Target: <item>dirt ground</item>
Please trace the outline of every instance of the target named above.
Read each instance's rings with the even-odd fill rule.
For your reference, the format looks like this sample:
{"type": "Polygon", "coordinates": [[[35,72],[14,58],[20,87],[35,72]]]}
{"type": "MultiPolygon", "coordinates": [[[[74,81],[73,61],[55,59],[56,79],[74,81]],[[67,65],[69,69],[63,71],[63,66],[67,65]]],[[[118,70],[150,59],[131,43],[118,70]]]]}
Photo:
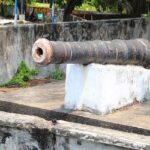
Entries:
{"type": "MultiPolygon", "coordinates": [[[[27,87],[33,87],[31,86],[41,85],[46,83],[50,83],[52,81],[48,79],[35,79],[33,80],[32,80],[28,82],[27,83],[27,87]]],[[[13,86],[9,87],[3,87],[1,88],[0,86],[0,93],[5,93],[13,91],[20,89],[21,88],[16,86],[13,86]]]]}

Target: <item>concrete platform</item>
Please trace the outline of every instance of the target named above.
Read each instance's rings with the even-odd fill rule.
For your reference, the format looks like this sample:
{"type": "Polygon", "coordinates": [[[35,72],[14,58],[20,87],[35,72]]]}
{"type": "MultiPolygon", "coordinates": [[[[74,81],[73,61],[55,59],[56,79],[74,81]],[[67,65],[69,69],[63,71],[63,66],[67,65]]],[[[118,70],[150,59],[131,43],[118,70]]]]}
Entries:
{"type": "Polygon", "coordinates": [[[105,114],[111,113],[121,108],[132,104],[136,102],[150,101],[150,70],[146,69],[141,66],[127,65],[115,65],[109,64],[105,65],[92,63],[86,66],[78,64],[68,64],[66,74],[66,84],[65,105],[64,103],[65,108],[75,110],[86,111],[104,115],[105,114]]]}
{"type": "Polygon", "coordinates": [[[136,103],[133,105],[117,111],[111,114],[100,116],[102,115],[95,115],[91,113],[87,112],[78,111],[74,111],[63,109],[64,99],[64,81],[56,81],[58,82],[53,82],[39,86],[31,87],[23,89],[14,90],[7,93],[0,93],[0,110],[3,111],[23,114],[32,115],[38,116],[46,119],[47,120],[53,119],[62,120],[73,122],[90,125],[100,127],[110,128],[113,129],[141,134],[150,136],[150,101],[144,102],[143,104],[139,103],[136,103]]]}

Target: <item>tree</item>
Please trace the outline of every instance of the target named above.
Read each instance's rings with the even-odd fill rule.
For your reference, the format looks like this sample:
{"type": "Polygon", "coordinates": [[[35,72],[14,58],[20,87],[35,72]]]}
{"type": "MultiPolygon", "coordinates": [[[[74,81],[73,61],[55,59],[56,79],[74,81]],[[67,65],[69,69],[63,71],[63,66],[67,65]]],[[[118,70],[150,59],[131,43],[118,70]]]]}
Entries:
{"type": "MultiPolygon", "coordinates": [[[[22,13],[26,13],[26,11],[28,0],[19,0],[17,1],[18,3],[18,8],[20,13],[21,11],[21,2],[23,2],[23,8],[24,12],[22,13]]],[[[1,6],[2,7],[3,7],[3,5],[7,4],[8,5],[12,4],[16,1],[14,0],[0,0],[1,6]]],[[[2,9],[3,9],[4,8],[2,8],[2,9]]]]}
{"type": "Polygon", "coordinates": [[[55,0],[55,2],[59,7],[60,8],[65,8],[66,6],[67,1],[65,0],[55,0]]]}
{"type": "Polygon", "coordinates": [[[117,9],[117,6],[116,8],[118,1],[119,0],[91,0],[92,4],[94,5],[97,10],[97,11],[102,12],[107,11],[110,10],[108,11],[113,11],[117,9]]]}
{"type": "MultiPolygon", "coordinates": [[[[116,12],[123,13],[121,12],[125,11],[125,13],[129,15],[140,16],[141,14],[146,12],[146,0],[89,0],[93,6],[97,9],[97,11],[101,12],[108,11],[108,10],[112,12],[116,12]]],[[[64,17],[64,21],[66,21],[68,20],[68,16],[71,14],[75,7],[80,5],[84,2],[88,0],[68,0],[67,5],[65,9],[64,17]]]]}
{"type": "Polygon", "coordinates": [[[83,2],[85,0],[68,0],[67,5],[64,11],[64,21],[68,21],[69,19],[69,17],[72,12],[76,6],[80,6],[83,2]]]}
{"type": "Polygon", "coordinates": [[[93,3],[97,10],[101,12],[106,11],[108,9],[112,11],[117,10],[118,10],[118,12],[122,13],[122,12],[124,9],[126,13],[130,15],[134,15],[133,14],[138,16],[139,14],[139,17],[142,13],[146,12],[146,0],[92,0],[93,3]]]}
{"type": "Polygon", "coordinates": [[[10,5],[8,4],[13,4],[13,0],[0,0],[1,13],[2,16],[4,16],[4,6],[5,4],[10,5]]]}

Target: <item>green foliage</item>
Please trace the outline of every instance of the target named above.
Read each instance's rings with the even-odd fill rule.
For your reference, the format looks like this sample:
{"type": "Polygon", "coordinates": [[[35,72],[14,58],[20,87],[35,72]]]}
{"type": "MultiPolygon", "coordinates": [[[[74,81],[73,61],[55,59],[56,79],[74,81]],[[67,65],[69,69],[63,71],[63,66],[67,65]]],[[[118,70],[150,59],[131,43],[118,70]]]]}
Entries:
{"type": "Polygon", "coordinates": [[[146,16],[146,17],[150,17],[150,12],[148,12],[146,16]]]}
{"type": "Polygon", "coordinates": [[[30,0],[30,3],[34,3],[38,1],[36,0],[30,0]]]}
{"type": "MultiPolygon", "coordinates": [[[[0,0],[0,4],[3,3],[5,5],[13,5],[14,4],[14,0],[0,0]]],[[[36,0],[29,0],[26,2],[31,3],[36,3],[38,1],[36,0]]]]}
{"type": "Polygon", "coordinates": [[[21,62],[18,68],[16,73],[12,79],[7,83],[2,85],[0,85],[0,87],[4,87],[15,86],[13,85],[21,87],[25,87],[27,84],[26,82],[32,79],[33,76],[38,74],[39,72],[39,71],[34,69],[32,70],[29,69],[26,65],[24,61],[21,61],[21,62]]]}
{"type": "Polygon", "coordinates": [[[6,5],[12,5],[13,4],[13,0],[0,0],[0,5],[2,3],[6,5]]]}
{"type": "Polygon", "coordinates": [[[57,68],[52,72],[51,77],[52,79],[57,80],[62,80],[63,76],[63,74],[60,70],[60,69],[57,68]]]}
{"type": "Polygon", "coordinates": [[[96,10],[100,12],[117,12],[117,8],[118,0],[84,0],[81,6],[76,7],[77,10],[92,11],[96,11],[96,10]]]}
{"type": "Polygon", "coordinates": [[[55,0],[56,7],[59,8],[65,8],[66,4],[67,4],[67,0],[55,0]]]}
{"type": "Polygon", "coordinates": [[[116,11],[117,9],[117,4],[118,0],[91,0],[92,5],[95,6],[96,10],[102,12],[106,12],[104,11],[109,12],[116,11]]]}
{"type": "MultiPolygon", "coordinates": [[[[29,7],[38,7],[41,8],[39,7],[49,8],[50,6],[50,4],[48,3],[40,3],[36,0],[31,0],[31,3],[28,4],[29,7]]],[[[65,0],[55,0],[55,8],[65,8],[67,1],[65,0]]]]}
{"type": "Polygon", "coordinates": [[[85,1],[81,6],[75,8],[78,10],[89,11],[96,11],[96,9],[92,2],[88,0],[89,1],[85,1]]]}
{"type": "Polygon", "coordinates": [[[46,3],[41,3],[33,2],[29,4],[28,3],[28,7],[32,7],[45,8],[49,8],[50,6],[50,5],[46,3]]]}

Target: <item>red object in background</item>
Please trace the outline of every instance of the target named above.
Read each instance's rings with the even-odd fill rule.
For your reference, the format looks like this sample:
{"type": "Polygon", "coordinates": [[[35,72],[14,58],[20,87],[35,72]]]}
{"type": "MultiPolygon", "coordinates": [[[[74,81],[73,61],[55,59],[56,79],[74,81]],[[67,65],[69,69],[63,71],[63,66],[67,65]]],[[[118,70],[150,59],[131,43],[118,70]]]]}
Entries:
{"type": "Polygon", "coordinates": [[[49,12],[49,8],[40,8],[36,7],[35,6],[34,11],[37,15],[38,12],[42,12],[44,16],[48,15],[49,12]]]}

